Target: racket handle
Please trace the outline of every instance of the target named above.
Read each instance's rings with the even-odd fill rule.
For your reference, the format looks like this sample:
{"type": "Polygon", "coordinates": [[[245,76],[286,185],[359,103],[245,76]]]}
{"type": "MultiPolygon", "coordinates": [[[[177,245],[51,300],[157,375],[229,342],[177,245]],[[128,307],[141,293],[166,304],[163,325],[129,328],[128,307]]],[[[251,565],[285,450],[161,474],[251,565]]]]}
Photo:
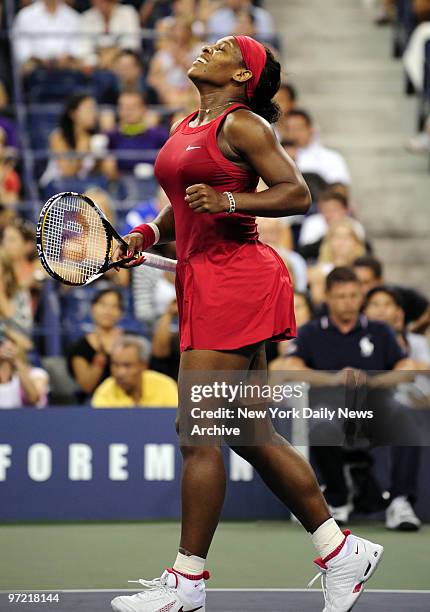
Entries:
{"type": "Polygon", "coordinates": [[[176,268],[177,261],[169,258],[164,257],[154,254],[146,252],[142,252],[137,256],[144,256],[145,260],[142,265],[144,265],[155,268],[171,272],[175,272],[176,268]]]}

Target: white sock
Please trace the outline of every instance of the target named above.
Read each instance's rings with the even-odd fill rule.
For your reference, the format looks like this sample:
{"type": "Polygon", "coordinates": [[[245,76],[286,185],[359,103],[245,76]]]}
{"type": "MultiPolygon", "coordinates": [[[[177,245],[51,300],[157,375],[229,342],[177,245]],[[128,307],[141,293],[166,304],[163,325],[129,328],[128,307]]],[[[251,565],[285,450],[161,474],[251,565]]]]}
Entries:
{"type": "Polygon", "coordinates": [[[198,575],[203,573],[205,565],[205,559],[195,555],[185,555],[180,552],[178,552],[176,560],[172,568],[180,572],[186,574],[194,575],[198,575]]]}
{"type": "MultiPolygon", "coordinates": [[[[321,558],[324,559],[336,550],[345,541],[345,536],[333,518],[331,518],[326,521],[311,535],[312,541],[321,558]]],[[[344,554],[346,548],[344,545],[336,556],[339,558],[344,554]]]]}

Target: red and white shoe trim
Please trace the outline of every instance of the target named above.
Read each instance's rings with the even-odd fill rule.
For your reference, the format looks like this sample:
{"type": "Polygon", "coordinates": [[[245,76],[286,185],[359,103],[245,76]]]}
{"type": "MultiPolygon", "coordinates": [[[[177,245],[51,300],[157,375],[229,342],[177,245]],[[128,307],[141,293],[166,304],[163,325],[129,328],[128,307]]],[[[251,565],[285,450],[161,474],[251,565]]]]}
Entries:
{"type": "Polygon", "coordinates": [[[328,569],[326,563],[332,559],[337,556],[344,546],[349,535],[351,535],[351,531],[347,529],[343,531],[344,536],[345,536],[343,540],[339,546],[335,549],[327,556],[323,559],[320,557],[314,560],[314,563],[318,565],[321,569],[326,570],[328,569]]]}
{"type": "Polygon", "coordinates": [[[179,571],[173,568],[167,568],[167,572],[171,573],[171,574],[175,575],[176,581],[176,589],[178,586],[178,576],[180,576],[189,580],[198,581],[204,579],[202,580],[207,580],[211,577],[209,571],[205,570],[200,574],[195,575],[191,574],[187,574],[179,571]]]}

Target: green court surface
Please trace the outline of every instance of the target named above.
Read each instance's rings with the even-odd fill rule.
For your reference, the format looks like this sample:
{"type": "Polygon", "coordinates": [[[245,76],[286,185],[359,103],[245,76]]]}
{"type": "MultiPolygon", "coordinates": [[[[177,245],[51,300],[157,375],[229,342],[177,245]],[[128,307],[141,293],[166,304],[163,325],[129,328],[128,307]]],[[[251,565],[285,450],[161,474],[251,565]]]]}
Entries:
{"type": "MultiPolygon", "coordinates": [[[[109,523],[26,525],[0,525],[0,590],[15,590],[104,589],[129,588],[127,580],[158,577],[165,567],[172,564],[178,546],[179,526],[176,522],[147,522],[143,523],[109,523]]],[[[219,526],[207,565],[212,574],[209,586],[219,588],[303,588],[317,571],[311,560],[316,556],[308,535],[299,526],[290,523],[258,521],[254,522],[224,522],[219,526]]],[[[352,527],[357,534],[385,545],[385,556],[380,568],[369,584],[371,589],[430,589],[430,525],[413,534],[388,532],[380,525],[365,524],[352,527]]]]}

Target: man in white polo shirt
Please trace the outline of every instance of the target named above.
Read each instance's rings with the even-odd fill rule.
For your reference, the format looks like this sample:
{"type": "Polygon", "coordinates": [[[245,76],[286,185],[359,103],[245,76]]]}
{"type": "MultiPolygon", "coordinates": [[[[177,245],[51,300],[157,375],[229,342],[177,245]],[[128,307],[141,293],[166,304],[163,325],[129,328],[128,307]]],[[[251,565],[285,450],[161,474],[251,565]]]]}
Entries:
{"type": "Polygon", "coordinates": [[[79,14],[62,0],[37,0],[19,11],[16,16],[13,25],[14,47],[15,57],[24,72],[28,72],[40,65],[58,65],[64,68],[76,66],[79,50],[79,40],[78,35],[79,14]]]}

